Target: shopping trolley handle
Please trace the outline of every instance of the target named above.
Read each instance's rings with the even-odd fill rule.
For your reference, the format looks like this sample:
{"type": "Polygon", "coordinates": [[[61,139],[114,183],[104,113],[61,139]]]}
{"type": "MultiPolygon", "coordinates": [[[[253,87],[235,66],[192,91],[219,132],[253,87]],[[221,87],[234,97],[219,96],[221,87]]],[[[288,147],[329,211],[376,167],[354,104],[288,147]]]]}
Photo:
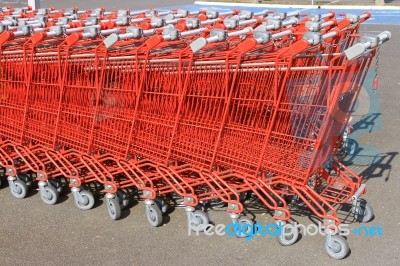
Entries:
{"type": "Polygon", "coordinates": [[[225,18],[223,23],[227,29],[234,29],[238,27],[239,26],[256,23],[260,20],[256,18],[246,20],[242,20],[239,18],[240,17],[236,15],[230,18],[225,18]]]}
{"type": "Polygon", "coordinates": [[[247,10],[242,10],[235,16],[238,16],[240,20],[251,20],[249,19],[253,18],[254,14],[254,12],[247,10]]]}
{"type": "Polygon", "coordinates": [[[11,13],[14,15],[19,15],[24,13],[24,15],[27,11],[27,8],[15,8],[13,12],[11,13]]]}
{"type": "Polygon", "coordinates": [[[324,28],[328,26],[336,25],[337,24],[336,20],[333,19],[326,22],[321,23],[320,21],[307,21],[305,24],[305,26],[309,31],[314,32],[318,32],[322,30],[324,28]]]}
{"type": "Polygon", "coordinates": [[[33,23],[29,23],[26,21],[19,21],[18,24],[18,26],[22,27],[23,26],[31,26],[33,28],[44,28],[46,27],[46,23],[44,22],[37,21],[33,23]]]}
{"type": "Polygon", "coordinates": [[[291,25],[294,26],[298,24],[298,19],[293,17],[294,18],[285,19],[287,20],[282,21],[282,27],[291,25]]]}
{"type": "Polygon", "coordinates": [[[181,32],[173,27],[174,26],[170,25],[166,27],[165,27],[162,33],[162,37],[164,41],[171,41],[179,39],[181,36],[181,32]]]}
{"type": "Polygon", "coordinates": [[[371,17],[371,13],[368,11],[365,12],[358,17],[364,21],[370,18],[371,17]]]}
{"type": "Polygon", "coordinates": [[[271,35],[271,39],[273,40],[278,39],[283,37],[292,35],[293,34],[293,30],[287,30],[277,33],[271,35]]]}
{"type": "Polygon", "coordinates": [[[270,14],[266,17],[272,19],[283,20],[287,18],[287,13],[285,12],[274,12],[270,14]]]}
{"type": "Polygon", "coordinates": [[[73,45],[75,43],[80,40],[85,39],[92,39],[99,36],[105,36],[118,33],[119,29],[119,28],[106,29],[102,30],[101,30],[100,26],[96,27],[90,27],[84,28],[84,31],[79,33],[74,33],[68,36],[65,40],[69,46],[73,45]]]}
{"type": "Polygon", "coordinates": [[[293,17],[293,18],[288,19],[283,21],[282,20],[274,19],[269,19],[266,21],[262,22],[262,24],[255,28],[255,31],[263,31],[276,30],[280,29],[285,26],[291,25],[293,26],[297,24],[298,23],[298,19],[293,17]]]}
{"type": "Polygon", "coordinates": [[[117,33],[112,34],[103,40],[104,45],[107,49],[114,45],[117,41],[129,39],[139,39],[148,36],[154,35],[157,32],[153,29],[147,30],[143,30],[142,28],[134,26],[131,26],[126,28],[126,33],[122,34],[115,34],[117,33]]]}
{"type": "Polygon", "coordinates": [[[57,19],[56,25],[66,25],[72,21],[70,18],[66,17],[61,17],[57,19]]]}
{"type": "Polygon", "coordinates": [[[152,27],[156,27],[158,28],[164,26],[165,26],[166,23],[164,18],[152,17],[150,23],[152,27]]]}
{"type": "Polygon", "coordinates": [[[200,29],[196,29],[185,31],[184,31],[180,33],[181,37],[187,37],[192,35],[199,34],[202,32],[210,30],[207,28],[198,28],[200,29]]]}
{"type": "Polygon", "coordinates": [[[213,29],[210,34],[210,37],[208,38],[201,37],[193,41],[190,45],[191,50],[195,53],[202,49],[209,43],[226,40],[227,36],[227,32],[224,30],[217,29],[213,29]]]}
{"type": "Polygon", "coordinates": [[[300,11],[290,11],[292,12],[287,12],[286,15],[287,19],[289,17],[297,17],[295,18],[300,17],[300,11]]]}
{"type": "Polygon", "coordinates": [[[179,18],[176,18],[178,19],[166,20],[165,19],[165,24],[168,25],[173,25],[177,24],[183,19],[179,18]]]}
{"type": "Polygon", "coordinates": [[[224,16],[233,15],[237,13],[236,11],[230,11],[222,12],[211,10],[207,10],[206,12],[206,16],[210,19],[215,19],[219,17],[220,16],[224,16]]]}
{"type": "Polygon", "coordinates": [[[359,15],[347,13],[345,16],[347,20],[348,19],[351,24],[354,24],[360,21],[360,17],[359,15]]]}
{"type": "Polygon", "coordinates": [[[128,16],[130,15],[130,11],[127,9],[120,9],[117,11],[117,15],[118,17],[121,16],[128,16]]]}
{"type": "Polygon", "coordinates": [[[55,24],[58,26],[61,26],[66,28],[66,33],[69,34],[76,32],[84,31],[84,30],[92,28],[99,29],[100,29],[101,26],[99,25],[93,25],[79,24],[78,27],[74,27],[78,25],[59,25],[55,24]]]}
{"type": "MultiPolygon", "coordinates": [[[[224,19],[224,23],[227,28],[234,28],[238,26],[241,21],[242,24],[244,20],[245,21],[254,20],[253,16],[253,12],[249,11],[241,11],[239,14],[231,16],[232,17],[227,17],[224,19]]],[[[247,22],[247,24],[249,23],[253,23],[251,22],[247,22]]],[[[257,22],[257,21],[258,20],[254,21],[257,22]]]]}
{"type": "Polygon", "coordinates": [[[196,10],[194,11],[189,11],[189,15],[194,15],[198,16],[201,12],[201,10],[196,10]]]}
{"type": "MultiPolygon", "coordinates": [[[[81,11],[78,11],[77,8],[65,8],[64,13],[65,14],[69,15],[72,14],[84,13],[86,12],[85,10],[81,11]]],[[[49,11],[52,12],[60,12],[57,10],[51,10],[53,11],[49,11]]]]}
{"type": "Polygon", "coordinates": [[[168,11],[160,12],[157,11],[157,15],[160,16],[164,16],[169,14],[173,12],[172,11],[168,11]]]}
{"type": "Polygon", "coordinates": [[[14,31],[13,34],[14,39],[15,37],[26,36],[30,36],[33,32],[33,27],[29,25],[25,25],[27,26],[22,26],[18,27],[17,31],[14,31]]]}
{"type": "Polygon", "coordinates": [[[319,44],[324,40],[334,37],[340,34],[339,31],[335,30],[333,31],[331,31],[325,34],[323,34],[319,32],[305,32],[303,35],[303,40],[306,40],[310,46],[314,46],[319,44]]]}
{"type": "Polygon", "coordinates": [[[185,24],[188,29],[194,29],[198,28],[200,24],[200,20],[197,18],[188,18],[185,20],[185,24]]]}
{"type": "Polygon", "coordinates": [[[253,35],[254,38],[258,44],[264,44],[268,43],[271,39],[272,34],[268,32],[264,31],[262,31],[254,30],[253,35]]]}
{"type": "Polygon", "coordinates": [[[5,17],[0,23],[5,26],[16,26],[18,25],[18,21],[13,18],[5,17]]]}
{"type": "Polygon", "coordinates": [[[201,26],[205,26],[211,24],[213,24],[222,20],[221,18],[217,18],[213,19],[210,19],[202,21],[200,23],[201,26]]]}
{"type": "Polygon", "coordinates": [[[22,26],[23,25],[35,24],[38,23],[43,22],[45,23],[49,21],[49,20],[47,17],[43,16],[36,16],[32,19],[27,18],[25,19],[19,19],[18,24],[22,26]]]}
{"type": "Polygon", "coordinates": [[[388,41],[391,37],[391,33],[389,31],[385,31],[375,36],[363,36],[363,38],[364,42],[360,43],[358,43],[345,50],[344,52],[349,61],[360,56],[368,49],[371,49],[376,47],[388,41]]]}
{"type": "Polygon", "coordinates": [[[96,17],[88,17],[87,19],[86,17],[85,25],[87,26],[96,25],[100,24],[101,20],[100,22],[100,18],[96,17]]]}
{"type": "Polygon", "coordinates": [[[311,32],[317,32],[321,30],[322,28],[321,23],[318,21],[310,20],[305,23],[305,27],[311,32]]]}
{"type": "Polygon", "coordinates": [[[317,22],[321,21],[321,19],[329,18],[333,18],[335,16],[335,12],[333,11],[329,11],[328,13],[324,14],[316,14],[312,16],[311,15],[310,21],[314,21],[317,22]]]}
{"type": "Polygon", "coordinates": [[[92,19],[96,19],[94,24],[92,25],[96,25],[102,23],[111,23],[116,25],[117,26],[125,26],[130,24],[131,22],[130,18],[127,16],[118,16],[117,18],[113,19],[107,19],[101,20],[98,18],[89,18],[92,19]]]}
{"type": "Polygon", "coordinates": [[[166,21],[170,20],[174,20],[178,18],[182,18],[186,17],[191,13],[188,10],[178,9],[175,14],[171,13],[167,14],[164,18],[166,21]]]}
{"type": "Polygon", "coordinates": [[[333,26],[337,25],[337,23],[336,19],[332,19],[326,22],[324,22],[320,24],[322,29],[323,28],[324,28],[328,26],[333,26]]]}
{"type": "MultiPolygon", "coordinates": [[[[272,34],[266,30],[266,27],[257,27],[253,32],[253,37],[257,44],[265,44],[271,41],[272,40],[278,39],[283,37],[292,35],[293,33],[293,31],[292,30],[288,30],[280,32],[281,33],[272,34]]],[[[252,45],[248,46],[251,47],[251,46],[252,45]]]]}
{"type": "Polygon", "coordinates": [[[264,17],[268,15],[268,14],[272,12],[269,10],[264,10],[262,11],[253,13],[253,16],[264,16],[264,17]]]}
{"type": "MultiPolygon", "coordinates": [[[[144,13],[146,17],[152,17],[157,16],[162,14],[163,13],[159,14],[159,12],[157,10],[153,9],[146,9],[148,10],[144,10],[143,13],[144,13]]],[[[170,13],[169,11],[167,14],[170,13]]]]}
{"type": "Polygon", "coordinates": [[[262,23],[262,24],[255,28],[255,30],[265,31],[272,30],[277,30],[281,28],[282,28],[282,21],[280,20],[272,19],[268,19],[268,20],[262,23]]]}
{"type": "Polygon", "coordinates": [[[47,32],[42,29],[44,31],[39,31],[32,35],[31,40],[34,46],[35,45],[41,42],[43,39],[48,38],[58,37],[64,34],[65,34],[65,30],[63,27],[59,26],[54,26],[50,27],[50,28],[48,32],[47,32]]]}
{"type": "Polygon", "coordinates": [[[7,31],[9,31],[13,29],[14,27],[15,26],[10,26],[0,23],[0,33],[7,31]]]}
{"type": "Polygon", "coordinates": [[[234,31],[228,32],[226,30],[218,29],[212,29],[210,33],[210,37],[206,38],[202,37],[197,39],[190,44],[190,47],[194,54],[200,50],[210,43],[219,42],[226,40],[229,37],[238,36],[250,33],[254,31],[254,29],[250,27],[246,28],[238,31],[234,31]]]}
{"type": "Polygon", "coordinates": [[[385,31],[381,33],[377,36],[379,40],[379,44],[381,44],[387,42],[389,39],[390,41],[391,36],[391,32],[387,31],[385,31]]]}
{"type": "MultiPolygon", "coordinates": [[[[114,45],[117,41],[132,38],[140,38],[144,36],[145,34],[145,30],[144,32],[141,28],[135,27],[128,27],[125,34],[119,34],[121,35],[113,34],[112,34],[103,41],[103,42],[107,49],[114,45]]],[[[157,36],[158,40],[156,45],[158,45],[159,41],[171,41],[179,39],[181,36],[181,32],[173,27],[174,26],[170,25],[163,28],[163,31],[161,36],[157,36]]],[[[155,30],[149,30],[151,31],[146,31],[146,35],[151,35],[155,34],[155,30]],[[150,33],[152,34],[147,34],[150,33]]],[[[198,33],[194,31],[192,34],[198,33]]]]}

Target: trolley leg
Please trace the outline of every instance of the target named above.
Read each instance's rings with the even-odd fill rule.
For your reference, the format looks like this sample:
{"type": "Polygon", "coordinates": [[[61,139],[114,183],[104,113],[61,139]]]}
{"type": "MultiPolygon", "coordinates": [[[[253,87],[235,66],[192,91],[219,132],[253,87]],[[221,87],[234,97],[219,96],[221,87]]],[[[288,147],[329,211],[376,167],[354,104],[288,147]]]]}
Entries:
{"type": "Polygon", "coordinates": [[[355,216],[356,220],[360,222],[368,222],[372,220],[374,216],[374,212],[372,208],[367,202],[367,201],[359,197],[364,192],[366,185],[362,184],[351,198],[352,204],[352,211],[355,216]]]}
{"type": "Polygon", "coordinates": [[[26,183],[19,179],[15,176],[8,176],[7,179],[8,181],[11,194],[16,198],[21,199],[25,198],[27,194],[28,190],[26,183]]]}
{"type": "MultiPolygon", "coordinates": [[[[283,246],[288,246],[293,244],[298,240],[299,236],[299,232],[297,228],[291,224],[286,222],[287,221],[280,220],[276,220],[276,222],[277,226],[282,228],[281,233],[282,231],[281,235],[278,235],[277,238],[278,242],[283,246]]],[[[281,211],[275,211],[274,216],[277,217],[285,217],[285,214],[281,211]]]]}
{"type": "Polygon", "coordinates": [[[329,256],[335,259],[339,260],[344,258],[348,255],[349,251],[349,247],[348,243],[346,239],[339,235],[334,235],[328,228],[326,233],[327,233],[325,241],[325,249],[329,256]]]}
{"type": "Polygon", "coordinates": [[[93,195],[90,191],[77,187],[72,187],[71,190],[74,198],[74,202],[77,208],[81,210],[87,210],[91,209],[94,205],[95,204],[95,200],[93,195]]]}
{"type": "Polygon", "coordinates": [[[116,195],[111,193],[106,193],[105,198],[105,202],[108,212],[109,215],[112,220],[116,220],[120,219],[121,215],[121,209],[120,204],[118,200],[116,195]]]}
{"type": "Polygon", "coordinates": [[[144,202],[145,206],[145,211],[147,219],[150,225],[154,227],[157,227],[161,225],[163,220],[162,212],[159,206],[155,200],[146,199],[144,202]]]}
{"type": "Polygon", "coordinates": [[[38,182],[40,196],[43,202],[48,205],[53,205],[57,203],[59,196],[59,194],[57,190],[47,181],[39,181],[39,184],[38,182]]]}
{"type": "Polygon", "coordinates": [[[229,213],[230,218],[232,222],[233,223],[237,223],[240,217],[240,215],[236,213],[229,213]]]}
{"type": "Polygon", "coordinates": [[[361,198],[356,198],[358,199],[352,199],[352,208],[351,210],[354,215],[355,219],[360,222],[368,222],[372,220],[374,216],[374,212],[372,208],[369,203],[365,200],[361,198]]]}
{"type": "Polygon", "coordinates": [[[240,227],[236,227],[236,237],[241,238],[245,238],[251,236],[249,235],[253,235],[253,226],[254,224],[252,220],[246,216],[240,216],[239,214],[235,213],[229,213],[230,218],[233,224],[238,224],[239,226],[240,227]]]}

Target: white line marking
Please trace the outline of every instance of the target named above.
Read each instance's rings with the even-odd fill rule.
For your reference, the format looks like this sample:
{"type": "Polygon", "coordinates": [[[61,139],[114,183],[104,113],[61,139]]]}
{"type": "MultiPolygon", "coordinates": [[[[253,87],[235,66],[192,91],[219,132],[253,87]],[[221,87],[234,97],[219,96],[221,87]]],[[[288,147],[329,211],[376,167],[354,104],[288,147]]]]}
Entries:
{"type": "Polygon", "coordinates": [[[328,3],[328,5],[336,3],[341,1],[342,0],[338,0],[328,3]]]}
{"type": "MultiPolygon", "coordinates": [[[[258,7],[281,8],[287,8],[300,9],[305,8],[310,9],[314,9],[316,8],[315,4],[314,6],[310,5],[297,5],[265,4],[260,4],[238,3],[215,2],[196,1],[195,0],[194,4],[199,5],[205,5],[212,6],[210,5],[219,6],[235,6],[254,7],[258,7]]],[[[353,6],[337,5],[333,5],[328,7],[324,7],[322,4],[321,9],[339,9],[362,10],[400,10],[400,6],[353,6]]]]}

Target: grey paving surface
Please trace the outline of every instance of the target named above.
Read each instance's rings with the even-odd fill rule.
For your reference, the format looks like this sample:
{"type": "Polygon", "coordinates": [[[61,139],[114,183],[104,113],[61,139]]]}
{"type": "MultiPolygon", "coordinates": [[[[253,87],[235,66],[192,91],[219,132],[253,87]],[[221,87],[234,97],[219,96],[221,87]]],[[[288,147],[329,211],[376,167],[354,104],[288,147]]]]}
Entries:
{"type": "MultiPolygon", "coordinates": [[[[101,204],[92,210],[85,212],[77,210],[72,201],[72,194],[67,194],[56,206],[44,206],[36,192],[24,200],[18,200],[12,197],[7,187],[0,188],[0,265],[184,265],[318,265],[399,265],[400,207],[400,182],[399,178],[400,164],[398,152],[400,150],[399,109],[400,97],[399,34],[400,27],[390,26],[364,26],[363,31],[372,33],[383,30],[391,30],[394,38],[381,48],[379,97],[373,98],[364,93],[361,97],[361,102],[380,102],[383,129],[359,135],[360,145],[374,146],[380,152],[370,155],[378,158],[375,165],[370,165],[367,154],[366,159],[360,158],[353,167],[359,173],[363,173],[366,177],[369,191],[365,198],[373,205],[376,217],[369,225],[379,225],[384,228],[384,237],[349,236],[348,241],[351,248],[351,255],[343,261],[338,262],[328,257],[323,248],[324,241],[322,237],[305,236],[295,245],[288,247],[281,247],[276,240],[270,237],[257,237],[251,241],[229,237],[187,236],[186,219],[182,209],[177,209],[168,215],[164,227],[152,228],[147,224],[143,204],[139,203],[123,213],[123,220],[111,222],[105,208],[101,204]]],[[[221,209],[208,213],[215,223],[229,223],[225,210],[221,209]]],[[[253,210],[250,215],[259,221],[272,221],[271,215],[259,210],[253,210]]],[[[293,216],[297,221],[309,224],[313,218],[304,213],[293,216]]],[[[100,1],[78,1],[89,7],[101,5],[100,1]]],[[[156,1],[139,2],[140,8],[154,4],[156,7],[156,1]]],[[[158,1],[158,5],[169,5],[184,1],[158,1]]],[[[362,118],[369,108],[359,109],[357,116],[362,118]]],[[[58,5],[65,5],[59,0],[58,5]]],[[[357,223],[351,227],[358,227],[357,223]]],[[[123,1],[112,1],[116,3],[123,1]]]]}

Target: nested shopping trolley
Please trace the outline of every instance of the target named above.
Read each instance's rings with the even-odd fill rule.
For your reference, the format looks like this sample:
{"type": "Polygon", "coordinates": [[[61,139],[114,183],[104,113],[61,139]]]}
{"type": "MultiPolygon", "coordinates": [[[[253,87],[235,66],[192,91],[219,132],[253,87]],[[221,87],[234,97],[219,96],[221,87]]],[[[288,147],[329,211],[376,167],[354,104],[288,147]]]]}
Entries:
{"type": "MultiPolygon", "coordinates": [[[[79,19],[76,11],[52,14],[42,11],[56,26],[18,28],[11,25],[0,35],[1,47],[1,130],[0,162],[7,175],[12,193],[19,198],[25,197],[28,185],[38,180],[40,195],[45,204],[55,204],[63,187],[68,184],[71,188],[76,206],[83,210],[91,209],[95,199],[89,188],[94,184],[100,184],[106,197],[105,203],[112,219],[118,219],[130,196],[128,192],[135,189],[144,200],[148,222],[154,226],[160,226],[170,198],[179,200],[185,208],[190,228],[196,231],[205,230],[209,223],[207,215],[197,207],[202,205],[224,203],[233,222],[252,223],[244,214],[245,196],[251,193],[271,211],[274,219],[282,224],[289,223],[291,216],[288,201],[302,202],[325,223],[328,234],[326,245],[327,253],[335,258],[342,258],[349,252],[345,239],[333,234],[333,227],[340,224],[336,209],[342,204],[351,202],[356,218],[365,222],[374,215],[369,205],[362,205],[360,197],[365,191],[362,179],[335,159],[338,143],[348,121],[369,67],[379,45],[391,37],[388,32],[356,42],[360,23],[369,18],[369,13],[335,20],[333,12],[311,18],[304,23],[291,15],[266,12],[257,13],[234,11],[225,13],[172,11],[152,18],[153,12],[133,14],[127,11],[107,14],[102,10],[82,12],[79,19]]],[[[298,238],[298,232],[293,230],[277,238],[282,245],[292,245],[298,238]]],[[[33,17],[29,24],[38,24],[33,17]]]]}
{"type": "MultiPolygon", "coordinates": [[[[282,49],[272,49],[266,45],[269,38],[261,33],[254,33],[254,39],[248,39],[225,51],[214,44],[206,48],[214,40],[224,40],[228,35],[216,30],[209,39],[201,38],[191,43],[190,48],[182,51],[174,66],[170,60],[166,63],[161,49],[153,62],[150,58],[151,50],[141,56],[135,50],[136,78],[132,76],[139,95],[135,98],[142,101],[135,112],[136,117],[129,126],[131,139],[128,143],[127,152],[167,164],[175,177],[179,175],[185,179],[182,186],[202,184],[198,174],[192,174],[193,167],[222,178],[228,173],[226,184],[231,189],[230,194],[254,189],[256,194],[265,187],[271,188],[281,196],[274,196],[283,205],[281,197],[296,197],[303,202],[328,225],[340,223],[333,205],[353,201],[355,213],[360,215],[357,203],[358,197],[364,192],[365,186],[361,184],[361,178],[335,160],[331,166],[335,174],[326,172],[325,164],[334,152],[335,143],[348,119],[377,46],[391,36],[387,33],[380,34],[374,41],[352,46],[343,53],[320,53],[329,47],[326,41],[338,35],[338,31],[329,32],[323,35],[304,33],[302,39],[282,49]],[[238,177],[245,179],[235,184],[238,177]]],[[[329,236],[327,242],[327,250],[334,258],[346,255],[346,245],[341,237],[329,236]],[[343,248],[338,251],[331,247],[341,244],[343,248]]],[[[285,244],[293,243],[297,237],[295,232],[289,239],[280,240],[285,244]]],[[[276,216],[284,219],[288,212],[277,210],[276,216]]],[[[370,220],[370,214],[364,213],[361,219],[370,220]]],[[[232,203],[228,206],[234,209],[240,207],[232,203]]],[[[113,76],[119,70],[113,69],[113,76]]],[[[372,210],[367,207],[363,212],[372,210]]]]}

